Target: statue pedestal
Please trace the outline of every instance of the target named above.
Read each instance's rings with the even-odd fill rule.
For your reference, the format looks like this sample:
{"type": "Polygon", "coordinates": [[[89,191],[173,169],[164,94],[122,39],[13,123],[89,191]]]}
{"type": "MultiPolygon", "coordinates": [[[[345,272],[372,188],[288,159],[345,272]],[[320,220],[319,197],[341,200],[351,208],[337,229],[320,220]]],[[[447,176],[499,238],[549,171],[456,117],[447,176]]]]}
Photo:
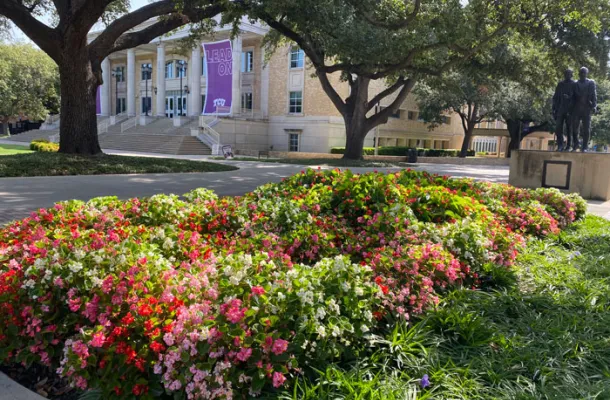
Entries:
{"type": "Polygon", "coordinates": [[[510,171],[509,184],[519,187],[526,188],[555,187],[565,192],[578,193],[584,198],[598,200],[610,200],[610,153],[582,153],[520,150],[513,151],[510,162],[510,171]]]}

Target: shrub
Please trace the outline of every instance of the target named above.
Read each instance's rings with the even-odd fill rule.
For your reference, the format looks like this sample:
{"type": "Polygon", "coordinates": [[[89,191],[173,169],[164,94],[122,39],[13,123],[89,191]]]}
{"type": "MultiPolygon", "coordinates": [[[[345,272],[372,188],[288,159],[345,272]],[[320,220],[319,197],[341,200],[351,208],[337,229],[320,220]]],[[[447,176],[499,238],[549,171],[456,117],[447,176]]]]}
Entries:
{"type": "MultiPolygon", "coordinates": [[[[458,157],[461,150],[451,149],[430,149],[418,148],[417,151],[419,157],[458,157]]],[[[392,146],[386,147],[378,147],[378,155],[383,156],[407,156],[409,150],[414,149],[410,147],[392,146]]],[[[346,148],[342,147],[333,147],[331,150],[331,154],[344,154],[346,148]]],[[[364,155],[374,155],[375,149],[371,147],[366,147],[362,150],[364,155]]],[[[474,150],[468,150],[467,156],[474,156],[475,154],[474,150]]]]}
{"type": "Polygon", "coordinates": [[[181,398],[245,397],[285,386],[298,374],[337,360],[351,360],[367,347],[370,336],[396,320],[412,320],[424,313],[453,287],[481,287],[496,276],[506,275],[529,235],[541,237],[558,231],[583,216],[586,205],[580,197],[546,189],[533,191],[463,179],[455,179],[406,170],[391,174],[314,171],[310,169],[278,183],[265,185],[240,198],[219,198],[209,190],[198,189],[183,196],[158,195],[143,199],[119,200],[115,197],[63,202],[0,229],[0,363],[45,364],[82,389],[100,389],[103,398],[154,398],[164,393],[181,398]]]}
{"type": "Polygon", "coordinates": [[[30,150],[36,151],[39,152],[55,152],[59,151],[59,144],[55,143],[53,143],[45,139],[35,139],[37,140],[33,140],[30,144],[30,150]]]}

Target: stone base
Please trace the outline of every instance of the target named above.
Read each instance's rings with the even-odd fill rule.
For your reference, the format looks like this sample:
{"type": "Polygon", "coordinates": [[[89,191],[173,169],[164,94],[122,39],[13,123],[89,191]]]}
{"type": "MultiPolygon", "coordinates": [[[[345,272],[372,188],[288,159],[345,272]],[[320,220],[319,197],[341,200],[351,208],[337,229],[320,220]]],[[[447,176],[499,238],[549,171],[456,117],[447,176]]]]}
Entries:
{"type": "Polygon", "coordinates": [[[173,117],[173,123],[174,127],[179,127],[191,121],[190,120],[190,119],[186,117],[182,116],[177,116],[173,117]]]}
{"type": "Polygon", "coordinates": [[[138,125],[141,126],[145,126],[149,124],[154,121],[155,118],[151,116],[149,116],[141,115],[139,118],[138,125]]]}
{"type": "Polygon", "coordinates": [[[598,200],[610,200],[610,153],[582,153],[520,150],[513,152],[510,162],[510,170],[509,183],[514,186],[526,188],[555,187],[565,192],[578,193],[584,198],[598,200]]]}

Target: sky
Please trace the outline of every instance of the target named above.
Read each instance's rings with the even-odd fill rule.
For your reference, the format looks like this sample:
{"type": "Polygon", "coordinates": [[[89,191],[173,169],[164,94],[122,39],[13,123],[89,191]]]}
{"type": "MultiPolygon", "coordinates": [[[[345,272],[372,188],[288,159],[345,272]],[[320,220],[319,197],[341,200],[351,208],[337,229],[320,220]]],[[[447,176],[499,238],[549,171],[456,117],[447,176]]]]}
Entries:
{"type": "MultiPolygon", "coordinates": [[[[18,28],[14,26],[12,34],[13,40],[21,42],[31,42],[23,32],[18,28]]],[[[137,9],[152,2],[151,0],[130,0],[130,12],[137,9]]],[[[48,23],[48,18],[41,18],[42,22],[48,23]]]]}

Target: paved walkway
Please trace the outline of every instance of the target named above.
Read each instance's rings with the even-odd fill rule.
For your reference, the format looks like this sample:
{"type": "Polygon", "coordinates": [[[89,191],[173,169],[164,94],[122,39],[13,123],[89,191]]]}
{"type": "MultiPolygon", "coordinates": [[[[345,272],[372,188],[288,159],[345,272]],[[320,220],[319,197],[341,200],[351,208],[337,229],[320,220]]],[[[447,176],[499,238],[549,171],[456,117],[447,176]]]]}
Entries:
{"type": "MultiPolygon", "coordinates": [[[[8,178],[0,178],[0,224],[27,216],[33,210],[52,206],[55,202],[70,199],[88,200],[95,197],[113,195],[123,198],[140,197],[163,193],[183,194],[195,188],[202,187],[214,190],[220,196],[242,195],[265,183],[279,181],[298,172],[307,167],[297,165],[257,162],[221,161],[225,163],[238,166],[240,170],[210,173],[167,174],[115,175],[8,178]]],[[[467,166],[440,164],[418,164],[414,169],[445,175],[460,177],[467,177],[501,183],[508,181],[509,170],[508,166],[467,166]]],[[[591,211],[598,215],[610,217],[610,203],[591,202],[591,211]]],[[[106,153],[152,157],[168,157],[154,154],[135,153],[107,150],[106,153]]],[[[354,172],[361,173],[373,171],[391,171],[397,168],[350,168],[354,172]]],[[[175,158],[198,160],[209,160],[208,156],[171,156],[175,158]]],[[[334,167],[322,167],[328,169],[334,167]]]]}

